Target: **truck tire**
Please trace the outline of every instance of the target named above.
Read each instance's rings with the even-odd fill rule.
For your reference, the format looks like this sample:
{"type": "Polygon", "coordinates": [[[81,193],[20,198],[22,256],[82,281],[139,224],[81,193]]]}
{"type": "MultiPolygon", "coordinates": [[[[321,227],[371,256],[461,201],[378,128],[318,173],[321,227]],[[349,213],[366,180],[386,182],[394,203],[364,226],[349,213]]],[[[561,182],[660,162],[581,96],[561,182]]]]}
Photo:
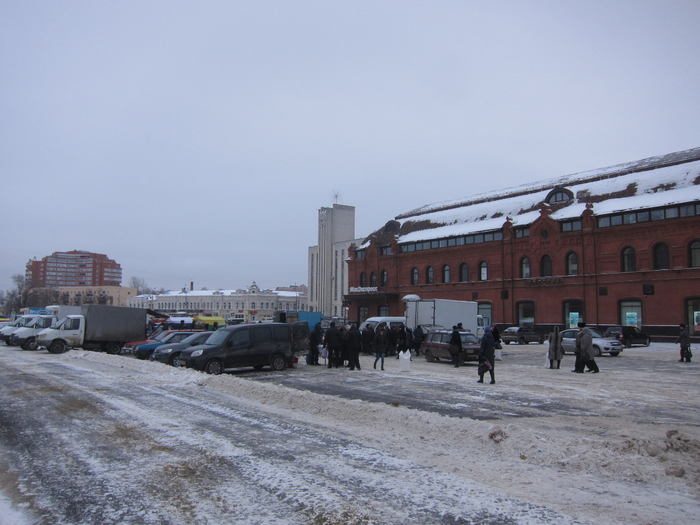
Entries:
{"type": "Polygon", "coordinates": [[[36,340],[37,339],[32,338],[28,340],[27,340],[23,346],[21,347],[25,350],[33,351],[37,349],[38,348],[38,344],[36,340]]]}
{"type": "Polygon", "coordinates": [[[271,360],[270,365],[271,369],[278,372],[284,370],[287,366],[287,360],[282,354],[276,354],[271,360]]]}
{"type": "Polygon", "coordinates": [[[206,364],[205,369],[205,373],[212,375],[219,375],[223,372],[223,367],[220,361],[216,359],[212,359],[206,364]]]}
{"type": "Polygon", "coordinates": [[[121,351],[122,346],[118,343],[114,342],[109,342],[105,347],[105,352],[112,355],[116,355],[120,353],[121,351]]]}
{"type": "Polygon", "coordinates": [[[67,345],[62,341],[53,341],[48,348],[48,351],[53,354],[60,354],[66,352],[68,349],[67,345]]]}

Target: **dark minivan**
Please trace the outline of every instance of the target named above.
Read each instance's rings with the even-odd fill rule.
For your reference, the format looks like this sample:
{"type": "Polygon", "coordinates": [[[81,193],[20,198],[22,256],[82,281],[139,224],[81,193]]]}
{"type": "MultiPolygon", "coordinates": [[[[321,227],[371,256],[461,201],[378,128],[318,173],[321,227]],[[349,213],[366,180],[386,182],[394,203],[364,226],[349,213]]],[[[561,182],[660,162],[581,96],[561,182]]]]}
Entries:
{"type": "Polygon", "coordinates": [[[210,336],[204,344],[192,347],[182,351],[179,357],[179,366],[204,371],[210,374],[219,374],[226,369],[253,367],[257,370],[269,365],[272,370],[279,371],[285,369],[295,356],[292,345],[292,329],[290,325],[283,323],[262,323],[258,324],[227,326],[219,329],[210,336]]]}

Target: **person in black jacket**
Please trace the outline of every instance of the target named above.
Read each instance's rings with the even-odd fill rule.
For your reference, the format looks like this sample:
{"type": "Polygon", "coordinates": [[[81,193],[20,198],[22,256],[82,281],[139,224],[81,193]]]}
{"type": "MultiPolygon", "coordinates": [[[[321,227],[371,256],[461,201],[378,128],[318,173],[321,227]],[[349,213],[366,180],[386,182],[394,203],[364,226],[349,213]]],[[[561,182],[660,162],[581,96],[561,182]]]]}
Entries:
{"type": "Polygon", "coordinates": [[[692,355],[690,351],[690,339],[689,332],[685,324],[680,324],[680,332],[679,336],[675,342],[680,344],[680,358],[679,362],[684,362],[685,359],[690,364],[692,355]]]}
{"type": "Polygon", "coordinates": [[[357,325],[353,323],[347,335],[347,347],[349,363],[349,370],[355,370],[353,369],[361,370],[359,359],[360,347],[361,347],[362,335],[357,327],[357,325]]]}
{"type": "Polygon", "coordinates": [[[368,324],[362,332],[362,351],[363,355],[371,355],[373,352],[373,343],[375,335],[373,327],[368,324]]]}
{"type": "Polygon", "coordinates": [[[461,334],[457,326],[453,326],[453,330],[451,336],[449,350],[451,356],[454,364],[454,367],[459,368],[459,355],[462,351],[462,345],[461,334]]]}
{"type": "Polygon", "coordinates": [[[319,364],[319,352],[318,347],[321,343],[323,338],[323,333],[320,321],[314,327],[309,336],[309,340],[311,359],[311,365],[318,366],[319,364]]]}
{"type": "Polygon", "coordinates": [[[388,332],[390,331],[388,327],[384,327],[383,329],[377,330],[374,341],[374,346],[376,357],[374,363],[374,369],[376,369],[377,362],[381,359],[381,370],[384,370],[384,361],[386,353],[388,337],[388,332]]]}
{"type": "Polygon", "coordinates": [[[342,364],[341,358],[342,340],[340,330],[335,326],[335,322],[331,322],[330,326],[326,332],[325,337],[324,345],[328,350],[328,368],[338,368],[340,364],[342,364]]]}
{"type": "MultiPolygon", "coordinates": [[[[491,327],[487,326],[481,340],[481,346],[479,355],[480,361],[487,360],[491,366],[489,370],[491,378],[490,384],[495,384],[495,374],[494,370],[495,364],[495,341],[492,332],[491,327]]],[[[484,373],[480,371],[478,383],[483,383],[483,379],[484,373]]]]}
{"type": "Polygon", "coordinates": [[[419,324],[414,331],[414,347],[416,356],[420,356],[420,348],[422,343],[424,339],[424,332],[421,326],[419,324]]]}

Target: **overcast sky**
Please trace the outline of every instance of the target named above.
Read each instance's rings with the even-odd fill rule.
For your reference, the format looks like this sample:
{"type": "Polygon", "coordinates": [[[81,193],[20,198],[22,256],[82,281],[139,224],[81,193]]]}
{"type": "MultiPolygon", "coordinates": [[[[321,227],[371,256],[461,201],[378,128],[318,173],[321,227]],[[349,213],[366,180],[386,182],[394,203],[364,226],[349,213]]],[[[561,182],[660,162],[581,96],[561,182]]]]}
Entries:
{"type": "Polygon", "coordinates": [[[427,204],[700,146],[700,1],[683,1],[327,1],[124,1],[98,2],[6,0],[0,3],[0,289],[10,289],[12,274],[23,274],[27,260],[74,249],[105,253],[122,265],[124,286],[135,275],[152,286],[179,289],[193,281],[196,288],[273,287],[307,283],[307,249],[317,242],[317,209],[333,205],[333,192],[341,192],[340,203],[356,206],[356,237],[364,237],[398,214],[427,204]]]}

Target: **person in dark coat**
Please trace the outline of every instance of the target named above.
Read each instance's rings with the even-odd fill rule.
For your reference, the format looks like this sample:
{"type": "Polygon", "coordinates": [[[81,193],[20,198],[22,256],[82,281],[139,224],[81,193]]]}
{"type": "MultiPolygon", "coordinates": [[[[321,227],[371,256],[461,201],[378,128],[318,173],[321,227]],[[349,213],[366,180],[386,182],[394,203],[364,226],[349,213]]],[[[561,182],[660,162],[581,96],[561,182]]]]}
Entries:
{"type": "Polygon", "coordinates": [[[397,331],[396,345],[397,353],[397,359],[399,359],[398,353],[405,351],[407,347],[406,342],[406,333],[405,328],[402,324],[397,331]]]}
{"type": "Polygon", "coordinates": [[[390,328],[388,324],[386,327],[387,329],[386,336],[387,334],[387,345],[386,356],[392,356],[396,354],[396,348],[398,336],[398,331],[396,325],[390,328]]]}
{"type": "Polygon", "coordinates": [[[381,370],[384,370],[384,360],[386,353],[388,337],[388,332],[390,331],[388,327],[384,327],[383,329],[377,331],[374,341],[374,348],[376,355],[374,363],[374,369],[376,369],[377,362],[381,359],[381,370]]]}
{"type": "Polygon", "coordinates": [[[362,353],[365,355],[371,355],[373,352],[374,330],[371,325],[367,325],[362,332],[362,353]]]}
{"type": "Polygon", "coordinates": [[[451,336],[450,342],[449,349],[454,365],[457,369],[459,366],[459,355],[462,351],[462,345],[461,334],[457,326],[453,326],[453,330],[451,336]]]}
{"type": "Polygon", "coordinates": [[[310,365],[319,366],[319,351],[318,346],[322,343],[323,335],[322,327],[319,321],[314,327],[309,336],[310,355],[311,355],[310,361],[311,361],[310,365]]]}
{"type": "Polygon", "coordinates": [[[359,359],[359,357],[362,341],[362,335],[356,325],[353,323],[347,335],[347,348],[349,363],[349,370],[355,370],[353,369],[361,370],[359,359]]]}
{"type": "Polygon", "coordinates": [[[406,347],[410,353],[411,349],[413,349],[414,345],[414,336],[413,331],[411,328],[407,328],[406,331],[406,347]]]}
{"type": "MultiPolygon", "coordinates": [[[[495,384],[495,341],[490,326],[485,327],[485,332],[481,339],[481,344],[479,356],[480,361],[486,360],[490,363],[491,367],[489,371],[491,379],[490,384],[495,384]]],[[[478,383],[483,383],[483,372],[482,372],[478,381],[478,383]]]]}
{"type": "Polygon", "coordinates": [[[420,355],[420,348],[425,336],[424,332],[421,326],[419,324],[414,331],[414,348],[416,356],[420,355]]]}
{"type": "Polygon", "coordinates": [[[680,332],[679,336],[675,342],[680,344],[680,357],[679,362],[684,362],[684,360],[690,364],[692,355],[690,349],[690,339],[689,332],[685,324],[680,324],[680,332]]]}
{"type": "Polygon", "coordinates": [[[324,345],[328,350],[329,357],[328,358],[328,368],[338,368],[341,361],[342,337],[339,329],[335,326],[335,322],[331,322],[329,327],[325,335],[324,345]]]}

